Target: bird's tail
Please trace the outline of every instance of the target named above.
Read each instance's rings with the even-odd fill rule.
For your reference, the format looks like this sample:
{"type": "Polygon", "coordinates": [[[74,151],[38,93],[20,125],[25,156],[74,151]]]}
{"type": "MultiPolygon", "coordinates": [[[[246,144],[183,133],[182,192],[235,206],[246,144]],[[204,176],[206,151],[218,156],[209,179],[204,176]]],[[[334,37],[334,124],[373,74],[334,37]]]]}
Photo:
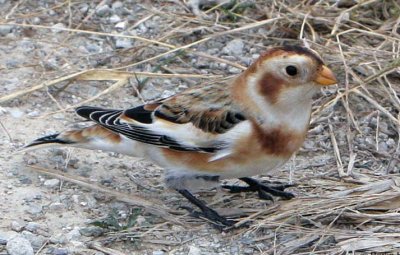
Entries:
{"type": "Polygon", "coordinates": [[[96,124],[89,127],[75,130],[66,131],[59,133],[42,137],[35,140],[23,147],[19,152],[24,152],[39,149],[51,147],[67,146],[97,150],[112,151],[130,155],[134,155],[136,150],[132,150],[136,147],[136,142],[125,138],[119,134],[113,132],[96,124]]]}
{"type": "Polygon", "coordinates": [[[20,152],[24,152],[39,149],[52,147],[63,146],[73,145],[75,142],[67,140],[64,138],[62,138],[61,133],[58,133],[50,135],[39,138],[24,146],[20,151],[20,152]]]}

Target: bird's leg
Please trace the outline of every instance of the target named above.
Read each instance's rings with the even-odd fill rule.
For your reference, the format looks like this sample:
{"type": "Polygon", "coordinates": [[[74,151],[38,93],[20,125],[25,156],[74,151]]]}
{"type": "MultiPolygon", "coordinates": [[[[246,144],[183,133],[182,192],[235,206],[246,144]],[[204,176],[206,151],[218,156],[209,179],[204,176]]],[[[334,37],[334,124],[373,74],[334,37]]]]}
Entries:
{"type": "Polygon", "coordinates": [[[202,201],[197,198],[187,190],[185,189],[178,189],[177,191],[187,199],[193,204],[197,206],[202,212],[200,213],[194,214],[192,215],[197,215],[197,217],[202,216],[207,219],[213,222],[216,227],[220,229],[231,226],[234,224],[234,221],[229,220],[224,217],[220,215],[214,210],[210,208],[202,201]]]}
{"type": "Polygon", "coordinates": [[[292,193],[283,191],[286,188],[291,186],[293,185],[268,185],[249,177],[245,177],[243,178],[238,178],[242,181],[245,182],[249,185],[247,186],[224,185],[222,187],[226,189],[229,189],[231,193],[249,192],[253,192],[257,191],[260,198],[262,199],[269,200],[273,200],[273,197],[270,195],[281,197],[285,199],[290,199],[294,197],[292,193]]]}

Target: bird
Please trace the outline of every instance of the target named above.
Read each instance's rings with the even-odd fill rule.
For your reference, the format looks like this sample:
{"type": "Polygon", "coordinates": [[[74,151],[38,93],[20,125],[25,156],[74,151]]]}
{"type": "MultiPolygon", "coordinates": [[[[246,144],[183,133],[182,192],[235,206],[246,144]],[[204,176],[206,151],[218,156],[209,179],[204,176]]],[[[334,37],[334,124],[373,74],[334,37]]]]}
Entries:
{"type": "Polygon", "coordinates": [[[248,186],[221,185],[232,192],[258,192],[260,199],[271,199],[272,195],[289,199],[295,196],[291,193],[285,191],[286,185],[273,187],[258,180],[252,176],[268,173],[282,166],[303,145],[309,126],[313,96],[322,87],[337,84],[337,79],[332,71],[314,50],[296,45],[275,46],[267,50],[244,71],[228,82],[213,82],[200,86],[190,88],[172,96],[127,109],[107,109],[99,107],[81,106],[76,109],[76,114],[94,123],[90,127],[69,130],[39,138],[25,146],[23,150],[28,150],[56,146],[66,146],[115,152],[130,156],[148,159],[164,169],[166,187],[175,190],[201,210],[196,213],[219,226],[228,227],[234,225],[234,221],[226,218],[210,207],[193,193],[203,189],[211,189],[219,186],[220,180],[238,178],[248,186]]]}

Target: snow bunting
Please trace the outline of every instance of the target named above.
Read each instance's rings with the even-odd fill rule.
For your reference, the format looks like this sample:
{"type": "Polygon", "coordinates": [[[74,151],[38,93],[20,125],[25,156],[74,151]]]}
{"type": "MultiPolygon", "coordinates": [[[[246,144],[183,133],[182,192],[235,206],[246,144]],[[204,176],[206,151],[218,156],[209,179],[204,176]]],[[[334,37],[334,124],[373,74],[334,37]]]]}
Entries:
{"type": "Polygon", "coordinates": [[[82,106],[76,109],[77,114],[95,123],[89,127],[77,130],[71,130],[40,138],[27,145],[26,149],[60,145],[116,152],[131,156],[149,159],[165,169],[165,178],[167,186],[176,190],[194,204],[201,209],[203,216],[221,225],[231,225],[232,221],[226,219],[189,192],[203,188],[215,187],[221,179],[238,178],[249,185],[244,187],[236,186],[224,186],[233,192],[256,191],[261,198],[271,198],[268,193],[290,199],[292,194],[284,191],[284,187],[270,187],[249,177],[255,175],[267,173],[283,165],[303,143],[308,129],[311,110],[312,96],[322,86],[336,84],[337,80],[332,72],[315,52],[299,46],[283,46],[270,49],[256,60],[250,67],[229,83],[214,83],[189,89],[171,97],[136,107],[124,110],[105,109],[97,107],[82,106]]]}

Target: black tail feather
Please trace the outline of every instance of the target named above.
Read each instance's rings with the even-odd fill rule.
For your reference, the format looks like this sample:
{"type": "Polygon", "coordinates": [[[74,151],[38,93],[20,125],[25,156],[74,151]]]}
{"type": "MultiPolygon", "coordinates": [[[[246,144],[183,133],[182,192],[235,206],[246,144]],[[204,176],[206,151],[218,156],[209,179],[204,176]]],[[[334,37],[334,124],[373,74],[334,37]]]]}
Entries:
{"type": "Polygon", "coordinates": [[[75,109],[75,110],[78,115],[87,119],[91,119],[90,116],[93,112],[99,111],[103,112],[104,111],[108,111],[108,109],[106,109],[98,107],[85,106],[81,106],[75,109]]]}
{"type": "Polygon", "coordinates": [[[24,147],[25,148],[27,148],[36,146],[44,144],[49,144],[53,143],[58,144],[71,144],[74,142],[68,141],[67,141],[57,138],[59,135],[59,133],[51,135],[50,135],[43,137],[37,139],[32,142],[24,147]]]}

